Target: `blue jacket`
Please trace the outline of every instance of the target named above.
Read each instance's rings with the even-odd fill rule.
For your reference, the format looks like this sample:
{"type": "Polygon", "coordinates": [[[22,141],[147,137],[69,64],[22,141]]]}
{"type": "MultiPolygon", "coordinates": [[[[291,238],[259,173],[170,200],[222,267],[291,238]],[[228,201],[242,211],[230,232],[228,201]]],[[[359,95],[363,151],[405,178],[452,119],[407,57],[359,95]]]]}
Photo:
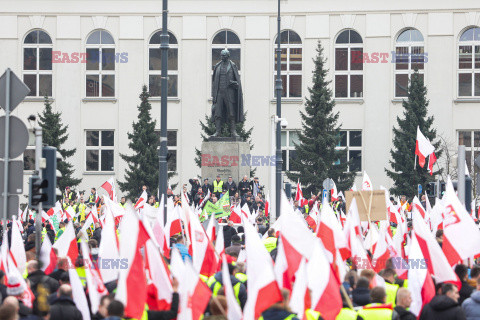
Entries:
{"type": "Polygon", "coordinates": [[[480,319],[480,291],[475,291],[471,294],[470,298],[466,299],[462,304],[462,308],[463,308],[467,319],[480,319]]]}
{"type": "Polygon", "coordinates": [[[178,249],[180,254],[181,254],[183,260],[185,261],[185,258],[188,257],[191,261],[192,259],[192,258],[190,254],[188,253],[188,249],[184,244],[176,243],[178,244],[174,244],[174,247],[178,249]]]}

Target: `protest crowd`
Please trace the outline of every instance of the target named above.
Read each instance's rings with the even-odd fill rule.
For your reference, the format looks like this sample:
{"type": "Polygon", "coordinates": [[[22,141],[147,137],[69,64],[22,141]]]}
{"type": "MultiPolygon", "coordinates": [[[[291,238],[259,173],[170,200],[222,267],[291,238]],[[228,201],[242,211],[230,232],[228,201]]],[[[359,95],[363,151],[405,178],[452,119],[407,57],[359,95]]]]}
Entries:
{"type": "MultiPolygon", "coordinates": [[[[425,195],[420,198],[393,197],[385,190],[385,212],[365,215],[356,196],[347,205],[344,194],[333,188],[326,199],[320,193],[305,199],[299,182],[294,196],[290,199],[282,192],[280,216],[273,222],[270,201],[257,177],[251,180],[246,176],[240,181],[216,179],[210,184],[208,179],[192,178],[177,195],[168,188],[165,215],[163,201],[144,187],[136,199],[117,198],[114,178],[101,185],[103,197],[93,187],[88,195],[67,188],[56,206],[40,213],[26,207],[5,226],[0,253],[0,319],[230,319],[234,320],[355,319],[480,319],[480,265],[475,264],[480,254],[480,233],[475,208],[469,213],[460,202],[452,185],[448,180],[445,194],[432,205],[425,195]],[[41,248],[36,247],[35,219],[42,219],[41,248]]],[[[373,192],[372,183],[365,172],[361,191],[373,192]]]]}

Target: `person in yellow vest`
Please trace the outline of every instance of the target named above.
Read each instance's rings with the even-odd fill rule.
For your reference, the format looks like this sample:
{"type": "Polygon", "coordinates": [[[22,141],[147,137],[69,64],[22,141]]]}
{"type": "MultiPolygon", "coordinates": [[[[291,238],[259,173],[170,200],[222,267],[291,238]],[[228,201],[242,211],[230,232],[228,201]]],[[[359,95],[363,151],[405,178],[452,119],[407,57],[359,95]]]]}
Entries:
{"type": "Polygon", "coordinates": [[[70,200],[74,200],[74,191],[73,193],[68,185],[65,189],[65,192],[63,198],[66,201],[64,202],[69,202],[70,200]]]}
{"type": "Polygon", "coordinates": [[[60,236],[62,235],[65,230],[65,224],[63,221],[59,223],[59,229],[55,237],[55,241],[57,241],[60,236]]]}
{"type": "Polygon", "coordinates": [[[387,297],[386,299],[386,303],[391,304],[392,304],[392,307],[395,307],[395,303],[396,299],[397,291],[399,289],[399,285],[395,283],[395,277],[396,273],[393,269],[389,268],[385,269],[381,271],[381,276],[384,278],[385,282],[385,288],[387,297]]]}
{"type": "Polygon", "coordinates": [[[125,209],[126,207],[126,198],[124,197],[122,197],[119,204],[121,207],[125,209]]]}
{"type": "Polygon", "coordinates": [[[81,221],[85,220],[85,213],[87,206],[84,201],[83,197],[80,197],[80,199],[78,203],[73,206],[74,211],[77,213],[78,213],[79,219],[79,221],[81,221]]]}
{"type": "MultiPolygon", "coordinates": [[[[228,264],[230,279],[236,299],[242,309],[244,308],[247,298],[247,291],[245,285],[241,282],[234,276],[237,270],[232,264],[228,264]]],[[[212,296],[216,297],[223,286],[222,272],[220,271],[213,276],[213,280],[209,279],[207,283],[212,291],[212,296]]]]}
{"type": "Polygon", "coordinates": [[[289,307],[289,299],[290,291],[282,288],[281,292],[283,300],[281,302],[273,304],[273,305],[262,313],[258,320],[299,320],[296,314],[292,313],[289,307]]]}
{"type": "Polygon", "coordinates": [[[407,310],[410,306],[412,302],[412,299],[411,294],[409,290],[405,288],[400,288],[397,292],[397,304],[394,308],[394,309],[399,315],[402,320],[415,320],[416,316],[411,312],[407,310]]]}
{"type": "Polygon", "coordinates": [[[355,320],[360,319],[362,318],[358,318],[357,312],[349,307],[349,304],[343,294],[341,294],[342,300],[342,308],[336,317],[335,320],[355,320]]]}
{"type": "Polygon", "coordinates": [[[235,277],[241,282],[245,285],[246,289],[247,287],[247,276],[245,273],[245,263],[241,262],[236,262],[236,266],[237,272],[235,273],[235,277]]]}
{"type": "Polygon", "coordinates": [[[94,205],[95,205],[96,201],[97,194],[96,193],[96,188],[91,188],[91,194],[88,199],[88,203],[94,205]]]}
{"type": "Polygon", "coordinates": [[[277,247],[277,239],[275,236],[275,229],[271,228],[268,231],[268,236],[267,238],[263,240],[263,244],[264,244],[266,248],[269,253],[277,247]]]}
{"type": "Polygon", "coordinates": [[[375,287],[371,290],[370,295],[371,303],[366,305],[362,309],[358,311],[358,316],[362,317],[365,320],[385,320],[389,319],[398,320],[400,319],[398,314],[393,308],[391,304],[386,304],[386,298],[387,298],[385,289],[382,287],[375,287]]]}
{"type": "Polygon", "coordinates": [[[217,198],[220,198],[220,194],[222,193],[223,189],[224,183],[219,175],[217,175],[216,180],[213,181],[213,194],[214,192],[217,198]]]}

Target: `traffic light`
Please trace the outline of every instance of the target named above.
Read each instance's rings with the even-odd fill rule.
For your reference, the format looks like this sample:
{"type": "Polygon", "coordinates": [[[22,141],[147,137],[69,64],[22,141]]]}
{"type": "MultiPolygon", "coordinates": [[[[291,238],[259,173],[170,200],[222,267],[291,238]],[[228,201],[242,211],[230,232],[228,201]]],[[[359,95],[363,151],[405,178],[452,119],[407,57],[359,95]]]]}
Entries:
{"type": "Polygon", "coordinates": [[[35,175],[34,175],[30,177],[29,182],[30,182],[29,189],[29,203],[30,207],[34,207],[38,205],[39,203],[44,202],[48,199],[48,196],[45,189],[48,185],[48,181],[46,180],[42,180],[39,176],[35,175]]]}
{"type": "Polygon", "coordinates": [[[44,204],[45,208],[50,208],[55,206],[57,195],[57,178],[61,176],[59,171],[57,169],[57,149],[49,146],[45,146],[42,150],[42,156],[45,160],[45,167],[42,171],[43,179],[47,181],[48,183],[46,190],[48,197],[44,204]]]}
{"type": "Polygon", "coordinates": [[[446,183],[444,182],[440,182],[440,192],[437,196],[440,198],[443,197],[444,194],[446,190],[446,183]]]}
{"type": "Polygon", "coordinates": [[[436,187],[436,183],[435,182],[431,182],[426,185],[425,191],[428,197],[434,197],[436,193],[435,191],[436,187]]]}

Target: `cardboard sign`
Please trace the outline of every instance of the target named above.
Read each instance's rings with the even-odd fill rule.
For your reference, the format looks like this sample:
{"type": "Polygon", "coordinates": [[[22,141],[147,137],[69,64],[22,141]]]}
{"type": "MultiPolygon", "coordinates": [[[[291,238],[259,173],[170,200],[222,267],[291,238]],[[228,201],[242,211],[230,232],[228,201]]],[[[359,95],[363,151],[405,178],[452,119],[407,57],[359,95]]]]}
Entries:
{"type": "Polygon", "coordinates": [[[374,221],[387,220],[387,216],[386,199],[385,190],[376,190],[372,191],[346,191],[345,195],[347,207],[347,213],[350,208],[351,202],[355,198],[358,209],[360,221],[374,221]]]}

